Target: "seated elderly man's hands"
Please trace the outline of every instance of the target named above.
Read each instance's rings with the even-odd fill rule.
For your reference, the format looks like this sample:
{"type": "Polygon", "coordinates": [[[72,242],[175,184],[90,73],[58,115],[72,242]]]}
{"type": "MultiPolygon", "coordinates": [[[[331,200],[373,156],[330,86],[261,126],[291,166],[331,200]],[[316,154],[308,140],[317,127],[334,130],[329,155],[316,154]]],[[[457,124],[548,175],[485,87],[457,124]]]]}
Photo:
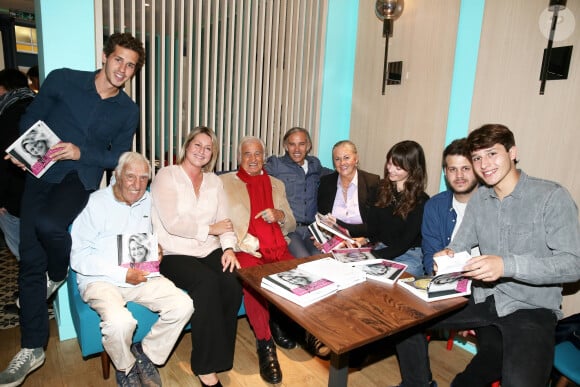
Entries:
{"type": "Polygon", "coordinates": [[[126,283],[134,285],[137,285],[141,283],[145,282],[148,280],[147,275],[151,274],[147,271],[140,270],[132,268],[129,268],[126,275],[126,283]]]}
{"type": "Polygon", "coordinates": [[[261,217],[265,222],[270,223],[278,222],[283,223],[285,219],[285,214],[283,211],[276,209],[272,208],[268,208],[260,212],[256,215],[254,219],[257,219],[261,217]]]}

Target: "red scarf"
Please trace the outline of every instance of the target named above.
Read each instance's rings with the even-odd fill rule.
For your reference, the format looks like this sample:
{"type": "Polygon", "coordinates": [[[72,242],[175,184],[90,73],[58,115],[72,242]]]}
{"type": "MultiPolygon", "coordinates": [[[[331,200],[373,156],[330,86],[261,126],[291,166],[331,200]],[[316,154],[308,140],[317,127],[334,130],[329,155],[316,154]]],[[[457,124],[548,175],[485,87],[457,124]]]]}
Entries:
{"type": "Polygon", "coordinates": [[[259,250],[266,259],[276,261],[287,253],[287,244],[278,222],[268,223],[260,216],[255,220],[257,214],[266,209],[274,207],[271,182],[269,177],[264,169],[260,175],[251,176],[241,167],[236,174],[246,185],[250,201],[250,219],[248,232],[258,238],[260,245],[259,250]]]}

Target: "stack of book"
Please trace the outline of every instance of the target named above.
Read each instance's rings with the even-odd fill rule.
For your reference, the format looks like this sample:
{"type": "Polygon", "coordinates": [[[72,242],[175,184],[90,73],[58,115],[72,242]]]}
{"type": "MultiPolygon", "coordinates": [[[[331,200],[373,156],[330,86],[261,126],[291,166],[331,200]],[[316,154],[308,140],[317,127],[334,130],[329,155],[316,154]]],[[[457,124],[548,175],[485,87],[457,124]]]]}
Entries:
{"type": "Polygon", "coordinates": [[[332,251],[333,258],[344,264],[347,264],[355,268],[363,271],[368,279],[370,279],[385,283],[392,283],[396,282],[406,269],[408,265],[394,261],[375,257],[372,252],[372,248],[368,247],[362,248],[354,248],[336,249],[332,251]]]}
{"type": "Polygon", "coordinates": [[[333,258],[328,257],[298,265],[298,268],[313,275],[328,279],[338,285],[338,290],[344,289],[365,281],[366,277],[364,271],[346,264],[339,262],[333,258]]]}
{"type": "Polygon", "coordinates": [[[261,287],[289,300],[303,307],[310,305],[331,295],[337,292],[338,288],[338,284],[324,278],[297,268],[286,271],[266,276],[262,278],[261,287]]]}

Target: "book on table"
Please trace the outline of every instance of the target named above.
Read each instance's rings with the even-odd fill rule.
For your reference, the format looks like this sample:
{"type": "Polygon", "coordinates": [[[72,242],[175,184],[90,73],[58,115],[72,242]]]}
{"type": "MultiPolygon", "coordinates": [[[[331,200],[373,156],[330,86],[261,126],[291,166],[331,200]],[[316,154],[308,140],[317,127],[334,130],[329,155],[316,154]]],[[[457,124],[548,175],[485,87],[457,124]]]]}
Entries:
{"type": "Polygon", "coordinates": [[[368,247],[364,247],[362,248],[345,248],[335,249],[331,252],[334,258],[339,262],[348,263],[364,261],[373,260],[378,258],[372,254],[372,248],[368,247]]]}
{"type": "Polygon", "coordinates": [[[327,257],[298,265],[298,268],[308,273],[330,280],[338,285],[338,291],[365,281],[366,279],[366,274],[361,270],[344,263],[339,262],[333,258],[327,257]]]}
{"type": "Polygon", "coordinates": [[[395,283],[405,271],[407,269],[408,265],[394,261],[385,259],[369,259],[367,260],[362,260],[355,262],[351,262],[350,265],[359,269],[365,272],[367,279],[374,280],[385,283],[395,283]]]}
{"type": "Polygon", "coordinates": [[[429,302],[463,296],[467,296],[471,294],[472,279],[464,276],[463,266],[470,258],[469,253],[464,252],[454,254],[454,257],[443,256],[434,258],[438,268],[437,275],[433,276],[412,277],[401,279],[396,283],[423,300],[429,302]]]}
{"type": "Polygon", "coordinates": [[[117,235],[117,245],[118,263],[121,267],[132,268],[149,272],[148,277],[155,277],[160,275],[159,270],[159,263],[157,237],[156,234],[148,233],[134,233],[130,234],[121,234],[117,235]]]}
{"type": "Polygon", "coordinates": [[[58,149],[49,149],[62,141],[43,121],[39,120],[29,128],[6,149],[6,153],[22,163],[28,171],[38,178],[40,178],[56,161],[51,157],[58,149]]]}
{"type": "Polygon", "coordinates": [[[310,305],[327,297],[335,293],[338,289],[338,285],[330,280],[312,274],[298,268],[277,273],[262,277],[261,287],[303,307],[310,305]]]}

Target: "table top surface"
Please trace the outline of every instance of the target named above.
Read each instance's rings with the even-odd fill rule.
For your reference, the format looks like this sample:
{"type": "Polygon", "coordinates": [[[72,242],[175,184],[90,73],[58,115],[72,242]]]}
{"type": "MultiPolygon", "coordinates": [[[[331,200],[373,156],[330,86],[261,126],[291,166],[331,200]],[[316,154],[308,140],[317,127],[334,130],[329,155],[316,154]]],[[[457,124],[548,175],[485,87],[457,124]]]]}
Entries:
{"type": "Polygon", "coordinates": [[[244,268],[238,271],[240,276],[245,283],[254,289],[305,329],[311,333],[338,355],[412,327],[462,307],[467,301],[465,297],[460,297],[428,303],[420,299],[396,284],[386,284],[368,279],[364,282],[338,292],[307,307],[302,307],[271,292],[261,288],[261,279],[265,276],[294,268],[299,264],[330,255],[320,255],[311,257],[271,263],[259,266],[244,268]]]}

